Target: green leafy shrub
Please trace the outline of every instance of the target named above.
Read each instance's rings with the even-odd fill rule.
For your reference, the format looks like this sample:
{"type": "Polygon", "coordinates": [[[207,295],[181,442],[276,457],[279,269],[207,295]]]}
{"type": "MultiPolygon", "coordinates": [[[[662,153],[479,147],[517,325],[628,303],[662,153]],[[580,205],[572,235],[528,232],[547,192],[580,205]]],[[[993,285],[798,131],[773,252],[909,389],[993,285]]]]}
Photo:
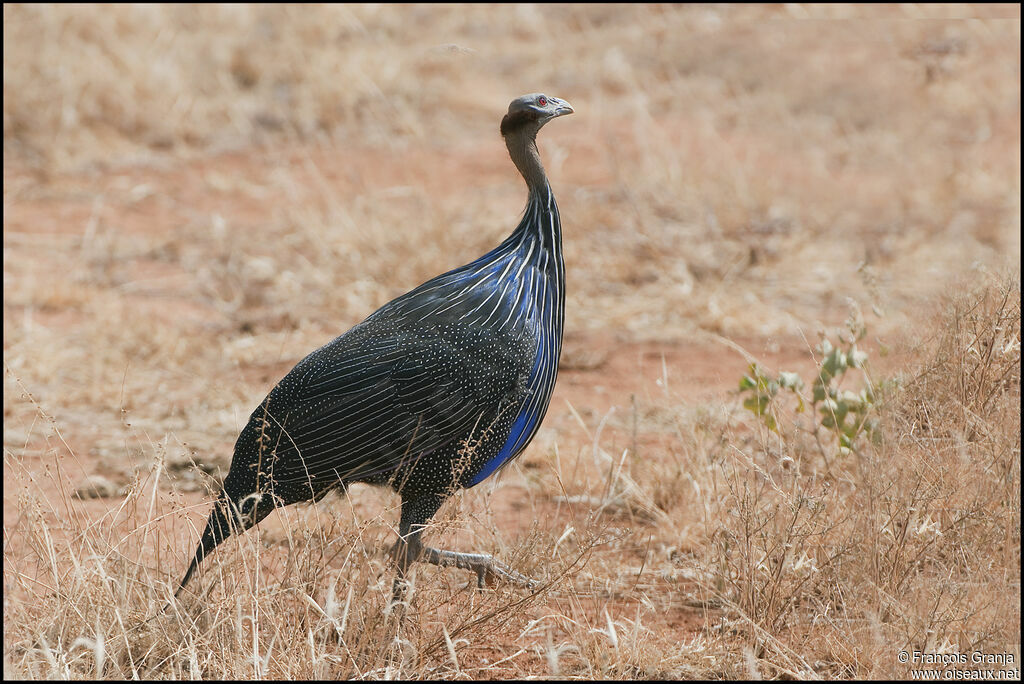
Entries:
{"type": "Polygon", "coordinates": [[[770,431],[778,432],[777,404],[781,396],[792,396],[796,403],[793,411],[804,414],[809,402],[813,417],[811,431],[817,439],[820,430],[825,430],[836,438],[839,453],[844,455],[857,449],[858,440],[864,437],[878,444],[882,437],[875,410],[881,394],[892,381],[872,382],[868,370],[868,354],[857,347],[868,331],[859,317],[852,317],[849,325],[850,335],[840,335],[837,346],[825,336],[815,349],[819,359],[809,401],[802,393],[807,384],[797,372],[780,372],[777,377],[772,377],[757,363],[752,362],[738,384],[744,407],[760,419],[770,431]],[[863,388],[858,391],[842,389],[843,382],[850,371],[856,371],[863,380],[863,388]]]}

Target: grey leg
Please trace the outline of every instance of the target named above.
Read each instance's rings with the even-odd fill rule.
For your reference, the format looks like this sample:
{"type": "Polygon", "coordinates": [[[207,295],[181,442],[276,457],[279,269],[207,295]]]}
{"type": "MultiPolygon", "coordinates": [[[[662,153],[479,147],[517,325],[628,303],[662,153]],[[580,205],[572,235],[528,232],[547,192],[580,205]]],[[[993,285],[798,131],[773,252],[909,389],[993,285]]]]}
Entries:
{"type": "Polygon", "coordinates": [[[407,572],[410,565],[421,557],[423,547],[420,538],[426,522],[437,510],[440,506],[441,501],[407,500],[403,499],[399,529],[399,538],[391,548],[390,553],[396,564],[396,576],[393,584],[392,603],[403,602],[407,583],[407,572]]]}
{"type": "Polygon", "coordinates": [[[450,566],[473,571],[477,576],[478,587],[503,581],[531,588],[536,587],[536,582],[498,562],[489,554],[462,553],[423,546],[420,537],[427,521],[440,507],[440,501],[403,501],[398,540],[391,550],[397,569],[393,590],[393,601],[402,601],[408,568],[413,562],[421,561],[440,566],[450,566]]]}

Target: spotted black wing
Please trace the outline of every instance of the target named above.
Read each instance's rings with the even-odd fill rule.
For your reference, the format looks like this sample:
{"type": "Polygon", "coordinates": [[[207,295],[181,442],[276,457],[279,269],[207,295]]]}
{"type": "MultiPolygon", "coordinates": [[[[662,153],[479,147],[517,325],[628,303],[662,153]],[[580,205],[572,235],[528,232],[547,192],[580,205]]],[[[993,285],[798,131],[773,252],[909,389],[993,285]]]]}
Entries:
{"type": "Polygon", "coordinates": [[[266,474],[280,495],[287,500],[304,500],[324,486],[339,481],[357,481],[387,474],[413,459],[481,433],[504,411],[515,411],[522,400],[529,369],[521,342],[488,330],[455,325],[410,326],[407,321],[401,326],[362,324],[305,358],[281,381],[254,412],[238,440],[233,464],[266,474]]]}

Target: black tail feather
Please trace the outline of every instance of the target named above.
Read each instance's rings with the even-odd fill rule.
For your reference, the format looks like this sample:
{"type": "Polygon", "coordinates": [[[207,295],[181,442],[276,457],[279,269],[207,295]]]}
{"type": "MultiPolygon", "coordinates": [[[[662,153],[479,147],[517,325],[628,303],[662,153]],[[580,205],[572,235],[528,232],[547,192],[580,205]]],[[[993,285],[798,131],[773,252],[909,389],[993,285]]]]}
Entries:
{"type": "Polygon", "coordinates": [[[238,516],[230,513],[232,505],[222,493],[215,503],[210,515],[194,556],[174,596],[177,598],[206,556],[236,531],[243,531],[252,525],[240,525],[238,516]]]}

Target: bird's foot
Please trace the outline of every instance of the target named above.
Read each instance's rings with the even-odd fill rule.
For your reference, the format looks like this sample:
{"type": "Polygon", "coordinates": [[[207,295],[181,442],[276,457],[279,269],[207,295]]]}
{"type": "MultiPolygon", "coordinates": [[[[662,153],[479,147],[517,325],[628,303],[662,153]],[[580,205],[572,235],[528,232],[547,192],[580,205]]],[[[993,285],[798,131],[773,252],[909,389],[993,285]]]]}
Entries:
{"type": "Polygon", "coordinates": [[[441,566],[452,566],[473,571],[477,576],[477,584],[480,589],[486,584],[492,587],[500,581],[510,583],[530,589],[535,589],[538,585],[537,581],[507,567],[496,560],[488,554],[481,554],[463,553],[424,547],[419,560],[441,566]]]}
{"type": "Polygon", "coordinates": [[[409,592],[410,587],[408,581],[397,577],[393,582],[392,595],[385,610],[385,614],[394,614],[401,623],[409,606],[410,597],[409,592]]]}

